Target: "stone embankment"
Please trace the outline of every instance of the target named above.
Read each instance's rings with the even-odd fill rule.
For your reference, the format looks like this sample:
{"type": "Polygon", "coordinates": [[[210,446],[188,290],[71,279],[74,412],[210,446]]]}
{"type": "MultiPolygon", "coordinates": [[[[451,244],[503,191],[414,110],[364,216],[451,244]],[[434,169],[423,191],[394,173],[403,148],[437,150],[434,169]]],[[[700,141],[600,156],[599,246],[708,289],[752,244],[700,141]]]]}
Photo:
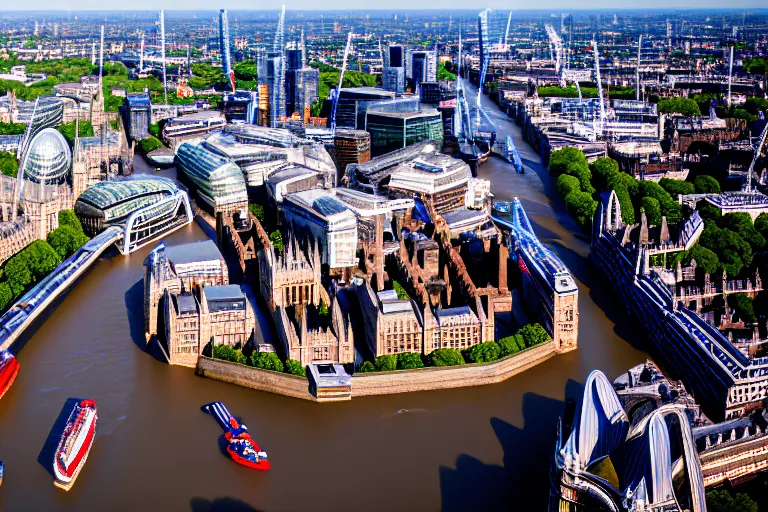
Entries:
{"type": "MultiPolygon", "coordinates": [[[[496,362],[473,364],[449,367],[431,367],[423,369],[361,374],[355,374],[352,378],[352,397],[370,396],[447,389],[499,383],[547,360],[555,354],[554,342],[548,342],[496,362]]],[[[201,356],[198,361],[196,372],[198,375],[259,390],[312,401],[318,401],[309,391],[308,382],[306,378],[271,371],[263,370],[201,356]]]]}

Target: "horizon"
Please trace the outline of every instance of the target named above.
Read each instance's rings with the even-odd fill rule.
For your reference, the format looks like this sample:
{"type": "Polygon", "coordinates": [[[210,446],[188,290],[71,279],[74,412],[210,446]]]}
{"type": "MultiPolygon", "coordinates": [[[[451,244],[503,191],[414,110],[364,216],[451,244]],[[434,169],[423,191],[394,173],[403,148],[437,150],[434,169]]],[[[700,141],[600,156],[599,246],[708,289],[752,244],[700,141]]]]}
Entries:
{"type": "MultiPolygon", "coordinates": [[[[24,8],[4,7],[0,13],[75,12],[134,12],[162,10],[184,12],[192,11],[215,12],[222,8],[230,11],[267,12],[278,10],[285,4],[287,11],[339,12],[376,12],[430,11],[451,12],[455,11],[468,12],[478,12],[487,7],[494,10],[508,12],[509,6],[504,6],[498,1],[473,9],[457,7],[448,7],[438,0],[424,0],[422,7],[414,7],[406,0],[399,0],[395,2],[386,2],[386,7],[374,5],[370,8],[347,8],[341,5],[348,3],[337,0],[329,0],[322,9],[316,8],[316,4],[307,0],[300,0],[294,4],[288,4],[281,0],[276,0],[264,3],[263,8],[257,9],[248,8],[248,2],[236,0],[211,8],[210,3],[202,1],[172,0],[161,6],[150,0],[138,0],[132,3],[132,9],[113,8],[104,9],[98,0],[77,0],[77,5],[61,9],[61,2],[53,0],[32,0],[25,3],[24,8]]],[[[537,8],[510,9],[514,12],[541,12],[565,10],[575,12],[604,11],[646,12],[659,11],[703,11],[732,12],[748,9],[756,13],[768,12],[768,7],[760,0],[748,0],[735,6],[723,7],[721,3],[713,0],[683,0],[671,6],[663,0],[651,0],[643,7],[637,7],[635,3],[625,0],[610,5],[602,0],[587,0],[585,7],[573,8],[567,0],[552,0],[537,8]]]]}

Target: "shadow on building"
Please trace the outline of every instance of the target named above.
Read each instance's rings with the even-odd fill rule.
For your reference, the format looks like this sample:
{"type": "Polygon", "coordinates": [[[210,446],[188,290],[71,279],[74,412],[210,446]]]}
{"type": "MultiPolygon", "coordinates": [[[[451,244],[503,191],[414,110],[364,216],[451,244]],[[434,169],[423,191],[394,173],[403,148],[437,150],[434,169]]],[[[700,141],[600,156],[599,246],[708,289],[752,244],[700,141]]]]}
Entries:
{"type": "MultiPolygon", "coordinates": [[[[143,280],[140,279],[129,288],[124,295],[131,340],[142,351],[148,353],[160,362],[167,362],[167,358],[164,354],[160,344],[164,335],[164,329],[157,330],[158,335],[153,337],[148,343],[146,339],[144,331],[144,310],[143,303],[144,297],[143,280]]],[[[159,328],[163,326],[161,315],[158,315],[158,320],[159,328]]]]}
{"type": "MultiPolygon", "coordinates": [[[[502,466],[487,464],[469,454],[461,454],[456,458],[455,468],[443,467],[439,468],[441,489],[442,511],[447,512],[470,510],[496,511],[523,510],[546,510],[548,500],[549,482],[548,472],[555,440],[557,421],[564,411],[564,402],[529,392],[523,395],[523,427],[519,428],[495,417],[489,420],[503,450],[502,466]]],[[[569,379],[566,385],[566,397],[578,397],[582,391],[583,385],[569,379]]]]}

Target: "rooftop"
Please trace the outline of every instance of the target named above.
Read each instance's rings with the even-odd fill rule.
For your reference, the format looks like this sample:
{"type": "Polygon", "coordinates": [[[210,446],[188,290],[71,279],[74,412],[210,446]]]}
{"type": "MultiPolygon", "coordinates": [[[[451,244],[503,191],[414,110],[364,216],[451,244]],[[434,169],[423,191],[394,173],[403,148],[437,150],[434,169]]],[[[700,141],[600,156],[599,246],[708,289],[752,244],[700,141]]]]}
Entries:
{"type": "Polygon", "coordinates": [[[180,264],[223,259],[222,255],[215,243],[211,240],[205,240],[196,242],[172,246],[167,246],[165,250],[168,260],[176,264],[180,264]]]}
{"type": "Polygon", "coordinates": [[[215,301],[224,301],[243,300],[246,296],[239,285],[223,285],[221,286],[210,286],[204,288],[206,298],[208,302],[215,301]]]}
{"type": "Polygon", "coordinates": [[[101,182],[87,189],[77,200],[93,205],[98,208],[103,209],[108,208],[116,204],[134,197],[150,194],[159,193],[163,193],[169,195],[177,191],[176,185],[170,179],[158,177],[150,178],[134,178],[117,181],[109,181],[101,182]]]}

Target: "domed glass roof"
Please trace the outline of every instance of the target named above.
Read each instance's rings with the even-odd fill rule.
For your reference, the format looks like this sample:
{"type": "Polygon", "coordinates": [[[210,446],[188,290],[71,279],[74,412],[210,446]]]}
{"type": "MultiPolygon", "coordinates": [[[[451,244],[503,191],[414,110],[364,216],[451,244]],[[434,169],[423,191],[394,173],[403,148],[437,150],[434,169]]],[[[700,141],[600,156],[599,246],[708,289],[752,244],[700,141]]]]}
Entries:
{"type": "Polygon", "coordinates": [[[70,170],[72,162],[71,152],[68,143],[61,133],[52,128],[46,128],[36,135],[32,140],[23,161],[24,176],[31,181],[47,184],[56,184],[62,182],[70,170]]]}

